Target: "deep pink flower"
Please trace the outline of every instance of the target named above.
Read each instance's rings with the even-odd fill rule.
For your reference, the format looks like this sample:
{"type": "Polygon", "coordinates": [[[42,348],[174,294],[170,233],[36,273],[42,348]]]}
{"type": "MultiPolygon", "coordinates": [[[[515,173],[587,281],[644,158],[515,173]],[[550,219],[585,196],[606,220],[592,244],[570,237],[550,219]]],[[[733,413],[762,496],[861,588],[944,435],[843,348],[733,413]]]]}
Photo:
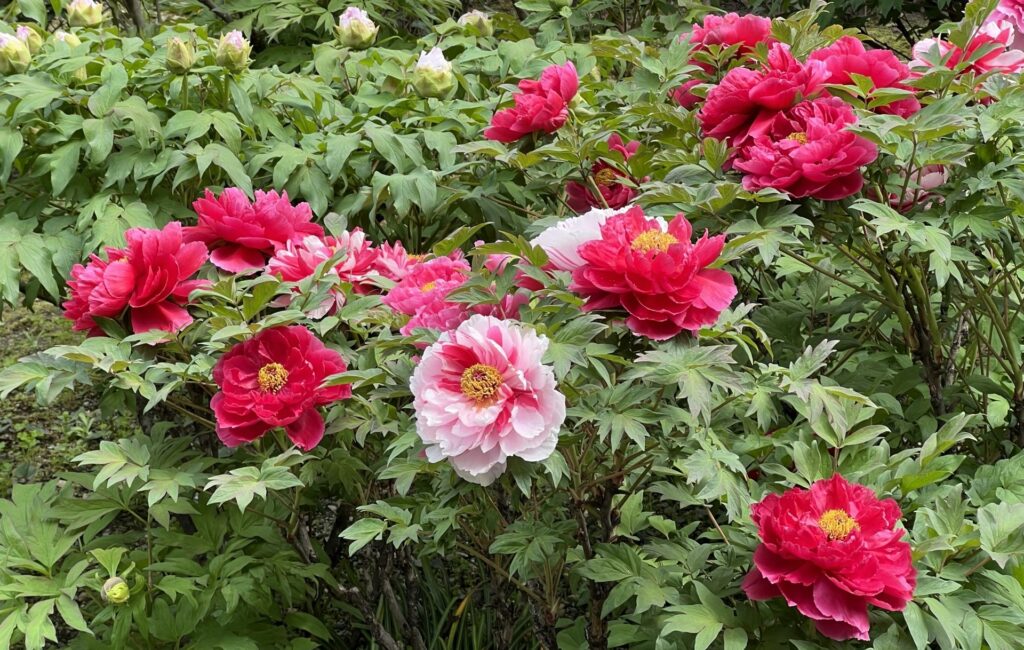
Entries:
{"type": "Polygon", "coordinates": [[[751,143],[741,149],[734,162],[735,168],[744,172],[743,185],[746,190],[755,191],[765,188],[773,188],[796,197],[811,197],[826,200],[837,200],[858,192],[863,185],[862,167],[877,158],[877,147],[871,142],[849,131],[844,127],[857,121],[850,106],[836,97],[824,97],[802,103],[790,110],[778,114],[766,130],[751,143]]]}
{"type": "Polygon", "coordinates": [[[812,61],[802,64],[793,57],[786,44],[776,43],[770,48],[767,64],[758,71],[737,67],[727,73],[720,84],[711,89],[698,115],[704,135],[725,141],[732,147],[742,146],[763,133],[769,126],[779,112],[791,108],[799,102],[822,93],[829,73],[822,61],[812,61]]]}
{"type": "Polygon", "coordinates": [[[471,266],[464,260],[441,256],[418,264],[382,298],[383,303],[398,312],[413,317],[400,331],[407,335],[419,326],[444,330],[456,325],[466,318],[466,304],[446,301],[448,294],[466,282],[471,266]]]}
{"type": "Polygon", "coordinates": [[[379,246],[374,268],[380,275],[395,282],[402,280],[416,265],[423,261],[424,255],[408,254],[401,241],[396,241],[393,245],[389,243],[384,243],[379,246]]]}
{"type": "Polygon", "coordinates": [[[672,99],[681,107],[686,109],[690,109],[705,99],[691,92],[693,88],[704,83],[704,79],[696,78],[685,82],[673,91],[671,94],[672,99]]]}
{"type": "Polygon", "coordinates": [[[218,361],[213,370],[213,378],[221,390],[210,400],[216,419],[218,436],[225,445],[233,447],[258,439],[274,427],[283,427],[291,441],[305,451],[317,446],[324,434],[325,424],[316,407],[351,397],[351,386],[321,387],[325,377],[346,371],[347,366],[340,354],[328,348],[303,326],[286,326],[263,330],[250,339],[235,345],[218,361]]]}
{"type": "Polygon", "coordinates": [[[1024,50],[1024,0],[1000,0],[997,6],[984,22],[987,24],[991,23],[1008,22],[1013,27],[1014,35],[1012,40],[1008,45],[1011,49],[1018,50],[1024,50]]]}
{"type": "MultiPolygon", "coordinates": [[[[629,177],[604,160],[598,160],[591,168],[591,176],[600,194],[600,198],[596,196],[590,186],[576,181],[568,182],[566,186],[567,204],[579,214],[594,208],[622,208],[635,198],[637,190],[619,181],[629,177]]],[[[612,134],[607,141],[609,152],[617,152],[624,162],[629,160],[640,147],[640,143],[636,141],[625,143],[618,134],[612,134]]]]}
{"type": "Polygon", "coordinates": [[[232,273],[241,273],[262,269],[270,256],[293,240],[299,240],[308,235],[323,236],[323,228],[311,222],[312,214],[308,203],[303,203],[293,206],[289,200],[286,192],[280,195],[275,191],[268,192],[256,191],[256,202],[252,204],[242,190],[228,187],[217,197],[207,188],[204,198],[194,201],[193,206],[199,217],[197,226],[186,228],[186,241],[202,241],[211,251],[211,261],[219,268],[232,273]]]}
{"type": "Polygon", "coordinates": [[[556,447],[559,429],[565,418],[565,398],[559,391],[551,368],[542,364],[541,359],[548,346],[548,340],[521,324],[481,315],[474,315],[426,349],[411,379],[418,434],[427,445],[427,457],[432,463],[448,459],[459,476],[474,483],[489,485],[505,470],[507,458],[513,455],[533,463],[548,458],[556,447]]]}
{"type": "Polygon", "coordinates": [[[534,132],[552,133],[563,126],[568,116],[568,105],[578,90],[579,80],[573,62],[550,66],[544,70],[539,80],[522,80],[519,84],[520,92],[513,96],[514,106],[499,111],[492,117],[491,126],[483,132],[486,138],[506,143],[514,142],[534,132]]]}
{"type": "Polygon", "coordinates": [[[770,43],[774,42],[771,33],[772,25],[770,19],[751,14],[739,14],[731,12],[724,15],[709,14],[705,16],[702,25],[694,24],[689,35],[690,42],[696,47],[706,50],[708,46],[720,46],[724,48],[735,45],[739,45],[737,56],[749,54],[761,42],[770,43]]]}
{"type": "MultiPolygon", "coordinates": [[[[812,52],[807,59],[823,62],[828,70],[827,84],[854,85],[852,74],[860,75],[872,79],[872,89],[891,88],[910,90],[904,83],[910,76],[910,69],[889,50],[867,50],[859,39],[845,35],[829,46],[812,52]]],[[[884,114],[891,114],[908,117],[920,110],[920,104],[915,97],[908,97],[878,108],[876,112],[884,114]]]]}
{"type": "Polygon", "coordinates": [[[556,94],[567,104],[575,97],[579,86],[579,77],[573,62],[569,61],[560,65],[552,65],[543,70],[539,80],[524,79],[520,81],[518,85],[521,92],[528,94],[546,95],[552,92],[556,94]]]}
{"type": "Polygon", "coordinates": [[[142,333],[154,330],[177,332],[193,321],[184,306],[191,292],[206,283],[201,280],[189,280],[208,258],[208,252],[201,242],[184,243],[182,225],[178,222],[171,222],[162,229],[132,228],[125,233],[126,249],[107,248],[108,261],[93,255],[87,265],[76,264],[71,273],[69,300],[64,303],[65,316],[74,321],[74,329],[89,331],[91,335],[102,335],[102,330],[94,323],[93,317],[118,318],[127,308],[132,332],[142,333]]]}
{"type": "Polygon", "coordinates": [[[607,209],[595,208],[579,216],[564,219],[545,230],[531,241],[531,245],[541,247],[548,256],[549,270],[572,271],[586,263],[577,251],[584,242],[601,239],[601,228],[610,216],[625,212],[625,209],[607,209]]]}
{"type": "Polygon", "coordinates": [[[696,243],[692,242],[692,227],[683,215],[679,213],[664,230],[658,220],[646,218],[639,206],[611,217],[601,226],[601,238],[583,243],[577,250],[585,264],[575,269],[571,289],[587,298],[583,310],[589,311],[622,307],[630,314],[625,324],[635,333],[656,340],[665,340],[685,330],[696,331],[715,322],[737,293],[733,278],[723,270],[706,268],[718,258],[724,245],[724,234],[709,238],[706,232],[696,243]]]}
{"type": "Polygon", "coordinates": [[[968,65],[963,71],[980,75],[992,72],[1007,73],[1019,72],[1024,66],[1024,51],[1012,48],[1017,34],[1012,24],[1006,20],[985,23],[972,38],[965,51],[942,39],[925,39],[915,44],[913,50],[914,58],[909,65],[910,69],[920,75],[934,64],[953,69],[983,47],[993,49],[968,65]]]}
{"type": "Polygon", "coordinates": [[[820,633],[835,640],[857,639],[869,640],[868,604],[892,611],[902,611],[912,598],[916,580],[909,543],[901,541],[905,531],[896,528],[902,513],[893,499],[879,500],[872,490],[862,485],[849,483],[837,473],[831,479],[815,481],[809,489],[793,488],[780,495],[770,494],[752,507],[752,516],[762,542],[754,552],[754,567],[743,582],[743,588],[751,600],[765,600],[780,596],[814,622],[820,633]]]}

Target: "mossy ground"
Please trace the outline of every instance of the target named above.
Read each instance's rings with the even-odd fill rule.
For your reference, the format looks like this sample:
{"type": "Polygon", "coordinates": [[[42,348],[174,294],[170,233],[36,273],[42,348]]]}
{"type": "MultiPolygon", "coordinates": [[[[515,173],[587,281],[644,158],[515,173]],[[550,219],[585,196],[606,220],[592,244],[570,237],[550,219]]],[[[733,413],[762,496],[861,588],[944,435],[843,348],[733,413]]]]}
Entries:
{"type": "MultiPolygon", "coordinates": [[[[92,440],[115,438],[126,433],[133,423],[130,417],[102,418],[99,412],[99,390],[78,386],[74,391],[64,393],[53,404],[42,405],[37,402],[34,394],[26,391],[15,391],[0,402],[0,496],[7,497],[14,482],[44,481],[53,478],[60,472],[74,468],[71,458],[96,445],[92,440]]],[[[37,302],[32,309],[18,308],[5,310],[0,318],[0,368],[8,366],[22,357],[55,345],[74,344],[82,340],[82,335],[73,331],[58,309],[47,303],[37,302]]]]}

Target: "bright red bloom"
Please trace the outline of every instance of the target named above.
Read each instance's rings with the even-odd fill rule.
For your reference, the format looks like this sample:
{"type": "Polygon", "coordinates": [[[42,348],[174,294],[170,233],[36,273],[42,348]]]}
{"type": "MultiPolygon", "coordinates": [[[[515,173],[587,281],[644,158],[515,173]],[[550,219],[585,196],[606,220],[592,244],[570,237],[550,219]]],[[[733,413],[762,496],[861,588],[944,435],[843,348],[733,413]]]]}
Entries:
{"type": "MultiPolygon", "coordinates": [[[[637,190],[622,183],[617,179],[628,178],[627,176],[604,160],[599,160],[591,167],[591,175],[600,193],[600,198],[596,197],[589,186],[575,181],[568,182],[566,186],[567,200],[569,207],[578,213],[584,213],[593,208],[621,208],[631,202],[637,194],[637,190]]],[[[612,134],[607,141],[609,151],[618,153],[627,162],[639,149],[640,143],[635,141],[626,144],[618,134],[612,134]]]]}
{"type": "Polygon", "coordinates": [[[579,81],[576,70],[571,61],[561,65],[553,65],[544,70],[539,80],[522,80],[519,84],[521,92],[513,96],[514,106],[497,112],[492,118],[491,126],[483,132],[486,138],[506,143],[513,142],[535,132],[553,133],[563,126],[568,116],[568,105],[578,91],[579,81]]]}
{"type": "MultiPolygon", "coordinates": [[[[849,36],[844,36],[829,46],[815,51],[808,56],[808,60],[820,61],[824,63],[828,71],[827,83],[833,84],[854,85],[853,74],[870,78],[873,82],[872,89],[891,88],[910,90],[902,83],[910,77],[910,69],[889,50],[867,50],[859,39],[849,36]]],[[[902,117],[908,117],[920,110],[920,102],[914,97],[908,97],[874,109],[879,113],[898,115],[902,117]]]]}
{"type": "Polygon", "coordinates": [[[668,339],[684,330],[697,331],[703,326],[713,324],[736,295],[736,288],[732,277],[726,271],[706,268],[718,258],[724,245],[724,234],[709,238],[706,233],[695,243],[691,241],[692,227],[683,215],[679,213],[664,230],[658,220],[645,218],[641,208],[636,207],[609,217],[601,227],[601,238],[581,243],[577,251],[585,263],[574,270],[570,289],[588,298],[583,310],[589,311],[622,307],[630,314],[625,324],[635,333],[657,340],[668,339]]]}
{"type": "Polygon", "coordinates": [[[162,229],[132,228],[125,233],[126,249],[107,248],[108,261],[93,255],[87,265],[76,264],[71,272],[69,300],[64,303],[65,316],[74,321],[73,329],[89,331],[91,335],[102,335],[102,330],[95,324],[94,317],[118,318],[127,308],[132,331],[137,334],[155,330],[177,332],[193,321],[184,306],[191,291],[205,284],[203,280],[187,280],[207,261],[208,253],[202,242],[184,243],[182,225],[178,222],[171,222],[162,229]]]}
{"type": "Polygon", "coordinates": [[[857,121],[850,106],[836,97],[825,97],[801,103],[789,111],[778,114],[766,131],[738,153],[733,166],[744,172],[743,185],[750,192],[771,187],[795,197],[810,197],[827,200],[837,200],[858,192],[863,185],[862,167],[877,158],[877,148],[875,144],[849,131],[844,127],[857,121]]]}
{"type": "Polygon", "coordinates": [[[465,304],[446,301],[448,294],[465,283],[471,268],[465,260],[441,257],[418,264],[382,298],[382,302],[397,312],[413,317],[400,331],[407,335],[418,327],[424,327],[445,330],[458,325],[468,316],[465,304]]]}
{"type": "Polygon", "coordinates": [[[324,434],[325,424],[316,407],[351,397],[351,387],[347,385],[322,387],[324,378],[347,370],[347,366],[340,354],[328,348],[303,326],[287,326],[263,330],[250,339],[235,345],[214,366],[213,377],[220,389],[210,402],[215,415],[217,435],[226,446],[233,447],[256,440],[275,427],[283,427],[291,441],[305,451],[317,446],[324,434]]]}
{"type": "Polygon", "coordinates": [[[239,188],[227,188],[217,197],[207,188],[204,198],[194,201],[193,206],[199,217],[197,226],[186,228],[186,241],[202,241],[210,249],[212,263],[219,268],[232,273],[241,273],[263,269],[269,257],[290,241],[299,240],[308,235],[323,236],[323,228],[311,222],[312,213],[308,204],[304,202],[293,206],[285,193],[257,191],[254,204],[239,188]]]}
{"type": "Polygon", "coordinates": [[[909,64],[910,69],[920,73],[932,67],[932,63],[954,69],[964,61],[971,58],[980,48],[990,49],[987,53],[967,65],[963,72],[971,72],[977,75],[996,72],[1008,74],[1021,71],[1024,67],[1024,52],[1013,48],[1016,32],[1012,24],[1004,20],[983,24],[970,41],[965,51],[943,39],[924,39],[913,46],[914,59],[909,64]]]}
{"type": "Polygon", "coordinates": [[[822,92],[829,73],[821,61],[812,61],[802,64],[793,57],[786,45],[777,42],[770,49],[767,64],[758,71],[740,67],[734,68],[727,73],[720,84],[710,90],[698,116],[705,136],[727,141],[730,146],[737,147],[742,146],[765,132],[778,113],[822,92]]]}
{"type": "Polygon", "coordinates": [[[754,552],[754,567],[743,582],[743,589],[751,600],[765,600],[780,596],[814,622],[819,632],[833,640],[854,639],[869,640],[868,604],[892,611],[902,611],[912,598],[916,580],[909,544],[901,540],[905,532],[895,527],[901,516],[900,508],[893,499],[880,500],[870,488],[848,482],[837,473],[831,479],[815,481],[809,489],[793,488],[780,495],[770,494],[752,507],[752,516],[762,542],[754,552]]]}

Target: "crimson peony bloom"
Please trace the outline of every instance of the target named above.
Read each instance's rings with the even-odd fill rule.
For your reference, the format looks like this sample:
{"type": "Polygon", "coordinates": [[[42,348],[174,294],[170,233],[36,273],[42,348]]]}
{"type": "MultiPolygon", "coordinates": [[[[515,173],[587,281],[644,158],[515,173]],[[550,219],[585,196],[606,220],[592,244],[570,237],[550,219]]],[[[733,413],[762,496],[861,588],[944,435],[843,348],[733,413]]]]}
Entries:
{"type": "Polygon", "coordinates": [[[190,324],[193,320],[184,307],[191,292],[207,282],[202,280],[188,280],[207,260],[208,252],[202,242],[184,243],[182,225],[178,222],[171,222],[162,229],[132,228],[125,233],[126,245],[125,249],[107,248],[107,261],[93,254],[87,265],[76,264],[71,271],[69,299],[64,303],[65,316],[74,322],[73,329],[101,336],[103,331],[95,324],[94,317],[117,318],[127,309],[132,331],[137,334],[154,330],[177,332],[190,324]]]}
{"type": "Polygon", "coordinates": [[[780,596],[814,622],[819,632],[835,640],[857,639],[869,640],[868,604],[892,611],[902,611],[912,598],[917,574],[912,565],[910,545],[901,540],[905,531],[894,527],[901,517],[899,506],[891,499],[880,500],[870,488],[848,482],[838,473],[830,479],[815,481],[809,489],[793,488],[780,495],[770,494],[752,507],[752,516],[762,542],[754,553],[754,567],[743,582],[743,589],[751,600],[765,600],[780,596]]]}
{"type": "Polygon", "coordinates": [[[802,100],[819,95],[823,90],[829,73],[823,62],[812,60],[803,65],[793,57],[786,45],[776,42],[770,49],[766,65],[758,71],[740,67],[731,69],[719,84],[709,91],[705,102],[698,115],[704,135],[727,142],[732,147],[743,146],[765,132],[779,112],[791,108],[802,100]]]}
{"type": "Polygon", "coordinates": [[[266,265],[268,258],[291,241],[297,241],[308,235],[324,236],[323,228],[311,222],[312,213],[308,204],[303,202],[293,207],[286,193],[257,191],[254,204],[239,188],[227,188],[217,197],[207,188],[204,198],[194,201],[193,206],[199,217],[198,224],[185,230],[187,241],[202,241],[210,250],[213,264],[223,270],[233,273],[244,273],[261,269],[266,265]]]}
{"type": "Polygon", "coordinates": [[[913,46],[914,59],[909,64],[910,69],[920,75],[934,64],[954,69],[964,61],[969,59],[981,48],[991,49],[985,54],[967,65],[963,72],[973,72],[976,76],[992,72],[1007,73],[1015,73],[1024,69],[1024,52],[1013,48],[1013,44],[1017,35],[1012,24],[1007,21],[986,22],[972,38],[965,51],[943,39],[924,39],[913,46]]]}
{"type": "Polygon", "coordinates": [[[578,91],[579,81],[575,67],[571,61],[561,65],[553,65],[544,70],[539,80],[523,80],[519,82],[520,93],[513,96],[514,106],[497,112],[492,118],[491,126],[483,132],[486,138],[506,143],[513,142],[535,132],[553,133],[563,126],[568,116],[568,105],[578,91]]]}
{"type": "Polygon", "coordinates": [[[418,327],[446,330],[456,326],[466,318],[466,304],[446,301],[447,294],[465,283],[471,270],[469,264],[461,258],[442,257],[429,260],[418,264],[382,298],[382,302],[397,312],[411,316],[411,320],[400,329],[401,333],[407,335],[418,327]]]}
{"type": "Polygon", "coordinates": [[[341,354],[328,348],[304,327],[295,325],[263,330],[250,339],[235,345],[215,365],[212,375],[220,390],[210,401],[216,418],[216,431],[221,441],[230,448],[256,440],[275,427],[283,427],[290,440],[304,451],[316,446],[323,437],[325,426],[317,407],[351,397],[351,387],[347,385],[322,387],[325,377],[348,370],[341,354]]]}
{"type": "MultiPolygon", "coordinates": [[[[827,83],[833,84],[854,85],[853,74],[870,78],[873,83],[872,89],[889,88],[911,90],[902,83],[910,77],[910,69],[889,50],[866,50],[862,42],[858,39],[851,36],[844,36],[829,46],[815,51],[809,55],[808,60],[819,61],[824,63],[828,71],[827,83]]],[[[914,97],[908,97],[875,109],[877,113],[897,115],[906,118],[920,110],[920,102],[914,97]]]]}
{"type": "MultiPolygon", "coordinates": [[[[600,193],[600,198],[596,197],[589,186],[575,181],[568,182],[566,186],[567,200],[569,207],[578,213],[583,213],[593,208],[622,208],[633,200],[638,193],[635,189],[619,182],[619,178],[628,178],[625,174],[603,160],[599,160],[591,167],[591,175],[600,193]]],[[[624,161],[628,161],[639,149],[640,143],[635,141],[626,144],[618,134],[612,134],[607,141],[609,152],[614,151],[621,155],[624,161]]]]}
{"type": "Polygon", "coordinates": [[[413,393],[417,432],[427,446],[426,454],[431,463],[448,459],[459,476],[480,485],[489,485],[504,472],[508,456],[514,456],[533,462],[546,460],[556,448],[559,430],[565,418],[565,397],[559,391],[551,368],[540,363],[549,341],[522,324],[482,315],[474,315],[426,349],[410,381],[410,388],[413,393]]]}
{"type": "Polygon", "coordinates": [[[849,131],[844,127],[857,121],[856,116],[846,103],[834,96],[803,102],[792,109],[778,114],[763,134],[739,152],[734,162],[735,168],[744,172],[743,187],[750,191],[773,188],[796,197],[811,197],[826,200],[835,200],[847,197],[859,191],[865,182],[860,168],[877,158],[877,147],[871,142],[849,131]]]}
{"type": "Polygon", "coordinates": [[[726,271],[706,268],[718,258],[724,245],[724,235],[708,238],[707,233],[695,243],[691,241],[692,227],[681,213],[663,229],[658,220],[646,218],[641,208],[634,207],[625,212],[610,216],[600,228],[601,238],[580,244],[577,252],[585,263],[574,270],[570,289],[586,297],[585,311],[623,307],[629,314],[626,324],[634,333],[656,340],[668,339],[684,330],[697,331],[703,326],[713,324],[737,293],[733,278],[726,271]]]}

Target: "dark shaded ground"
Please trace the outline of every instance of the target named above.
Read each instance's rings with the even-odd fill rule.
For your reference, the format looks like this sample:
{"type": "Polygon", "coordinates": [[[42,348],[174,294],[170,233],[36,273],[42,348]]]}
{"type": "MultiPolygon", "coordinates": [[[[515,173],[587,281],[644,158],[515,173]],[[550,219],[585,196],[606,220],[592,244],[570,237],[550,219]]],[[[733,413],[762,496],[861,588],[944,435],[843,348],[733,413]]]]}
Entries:
{"type": "MultiPolygon", "coordinates": [[[[124,417],[102,418],[98,410],[99,392],[88,387],[79,387],[73,392],[65,392],[54,404],[38,405],[33,392],[16,391],[0,402],[0,496],[7,497],[12,483],[46,480],[73,467],[72,458],[94,446],[89,440],[99,438],[115,438],[126,433],[132,420],[124,417]]],[[[74,344],[81,340],[81,334],[71,331],[69,322],[62,317],[60,311],[50,304],[37,302],[33,309],[18,308],[5,310],[0,321],[0,368],[10,365],[21,357],[55,345],[74,344]]]]}

